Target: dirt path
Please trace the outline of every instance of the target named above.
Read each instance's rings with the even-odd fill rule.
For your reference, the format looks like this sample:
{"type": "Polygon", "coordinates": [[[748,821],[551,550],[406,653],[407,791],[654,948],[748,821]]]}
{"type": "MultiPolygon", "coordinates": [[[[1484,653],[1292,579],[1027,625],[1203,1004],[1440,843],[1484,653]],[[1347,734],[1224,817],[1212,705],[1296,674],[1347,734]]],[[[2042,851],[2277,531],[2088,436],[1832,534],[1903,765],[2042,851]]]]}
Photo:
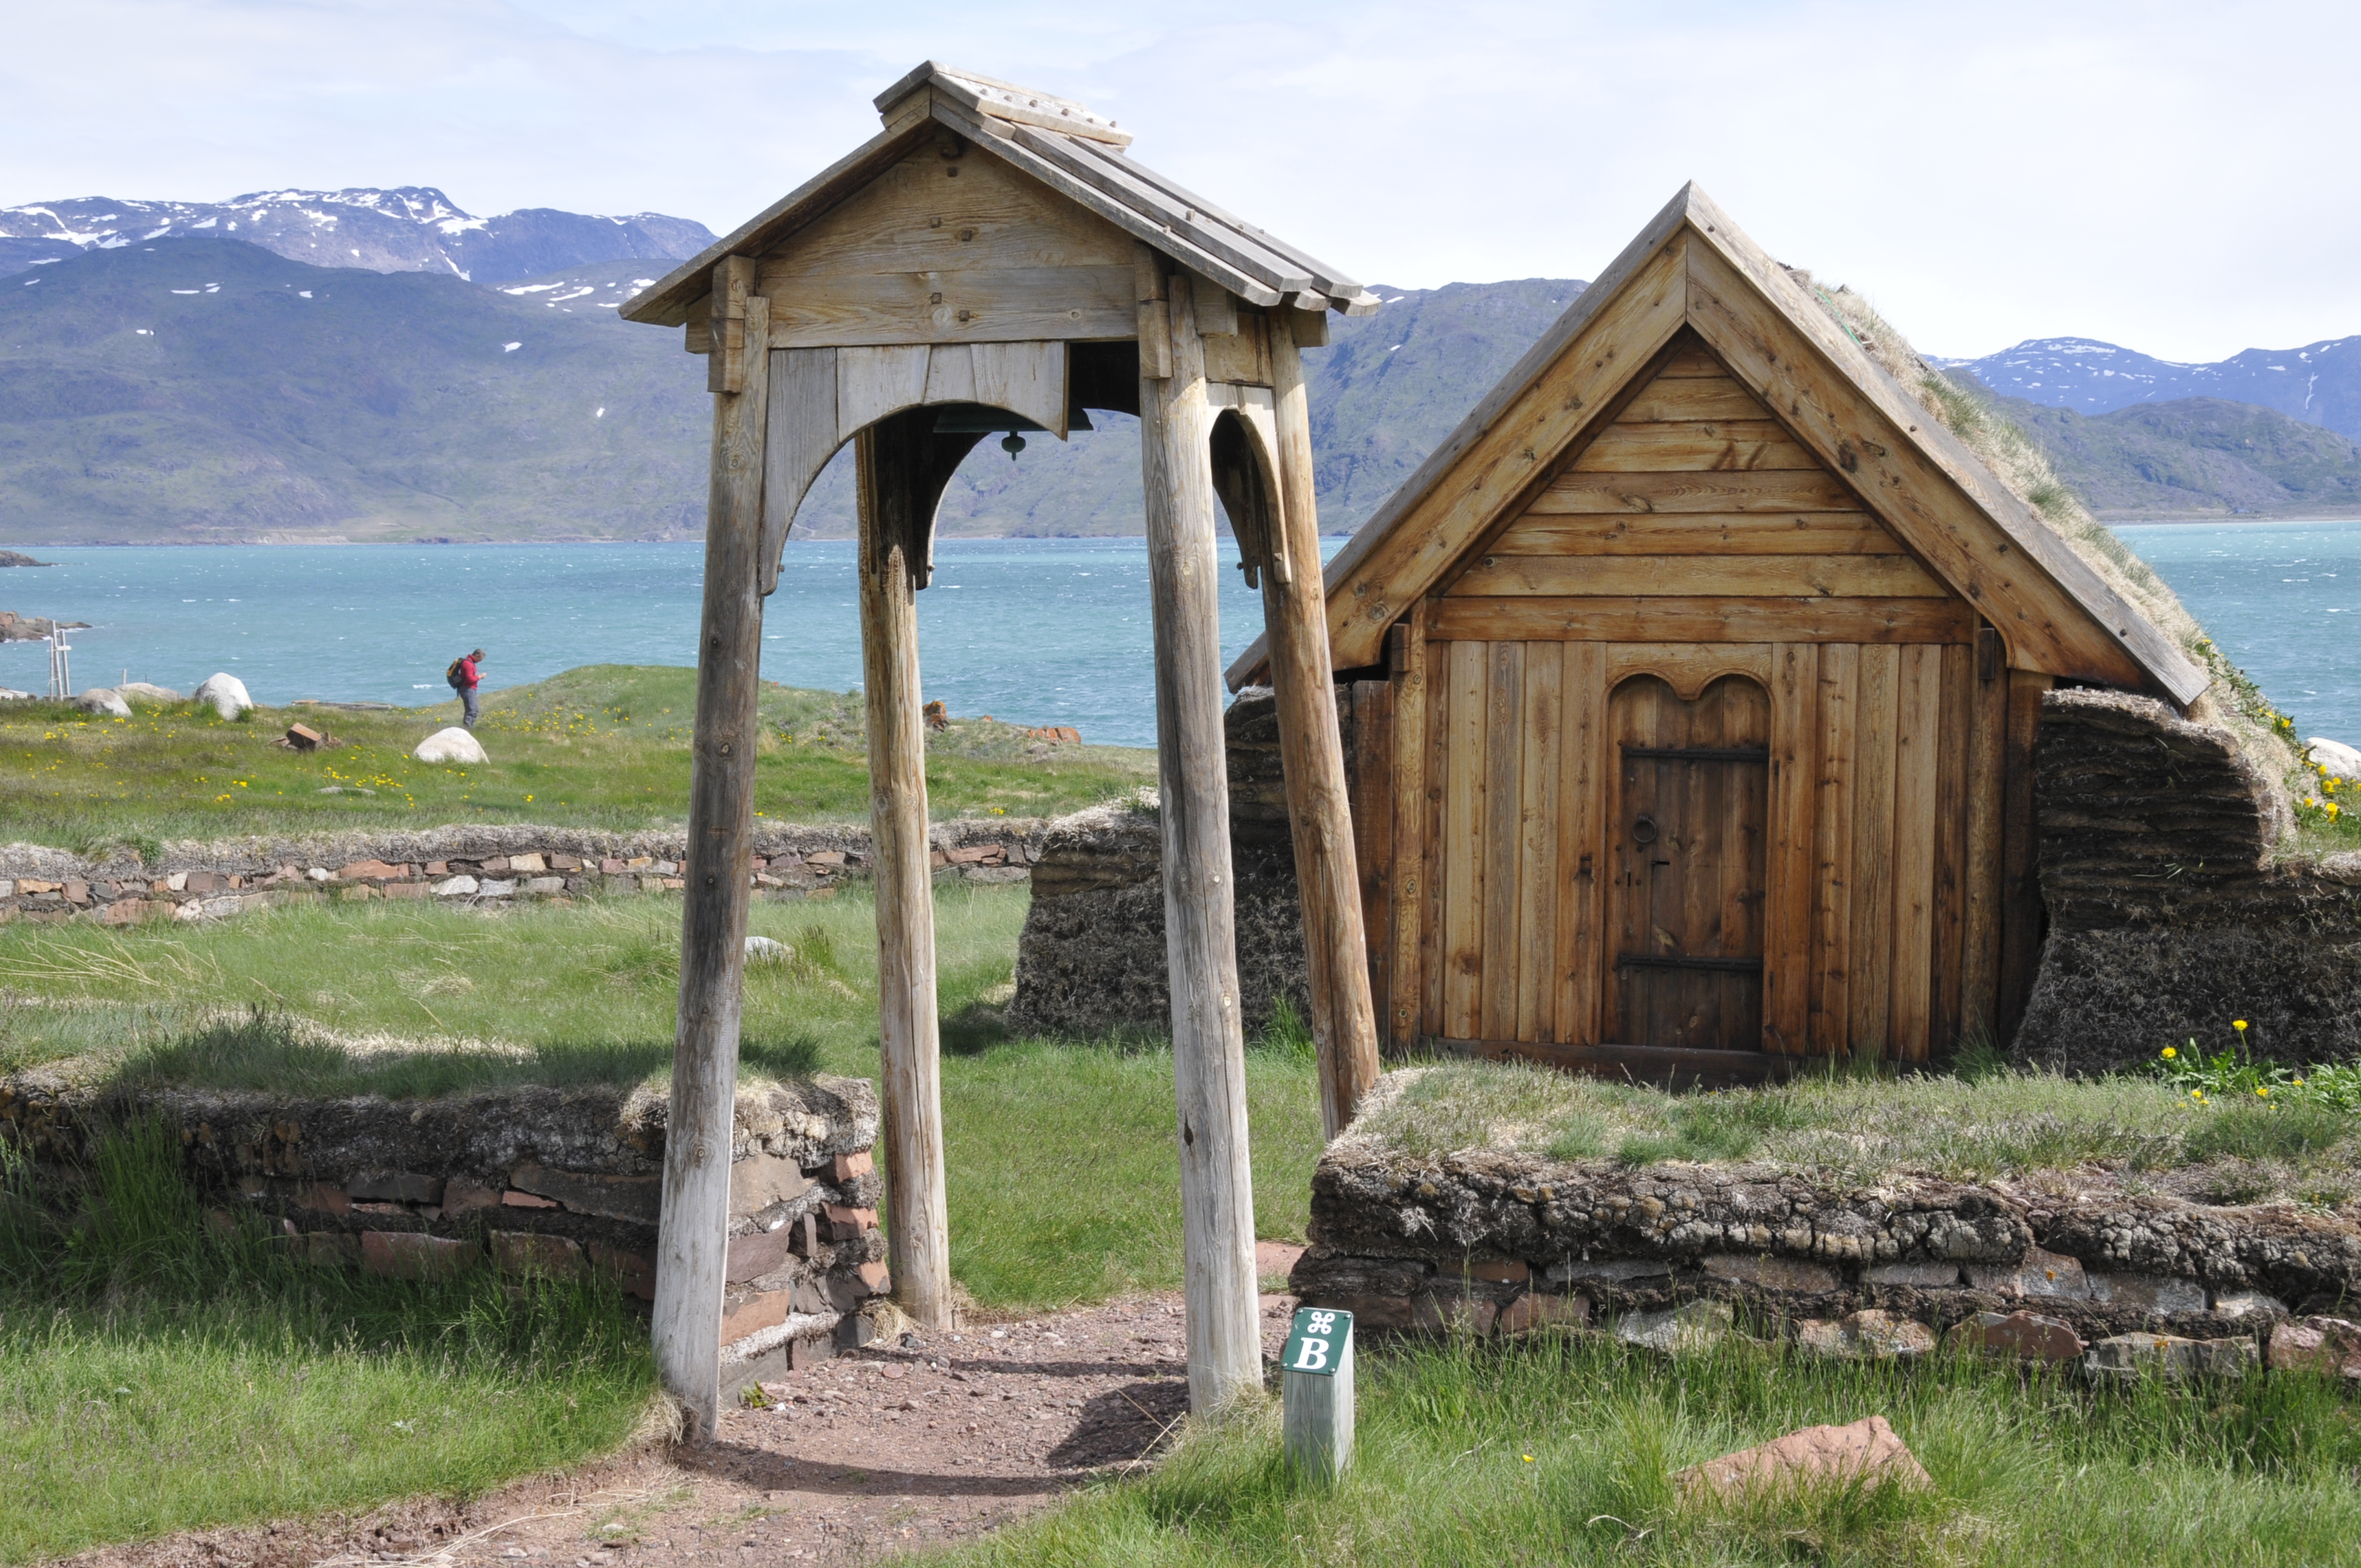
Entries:
{"type": "MultiPolygon", "coordinates": [[[[1185,1358],[1180,1298],[1167,1294],[934,1336],[906,1345],[873,1346],[764,1385],[777,1398],[772,1409],[729,1410],[716,1442],[703,1450],[642,1449],[572,1474],[522,1482],[470,1505],[412,1498],[360,1517],[197,1532],[66,1560],[79,1568],[350,1568],[386,1563],[483,1568],[525,1562],[562,1568],[648,1568],[720,1563],[856,1564],[906,1549],[964,1540],[1048,1506],[1085,1477],[1137,1464],[1152,1454],[1186,1412],[1185,1358]]],[[[1266,1354],[1275,1358],[1286,1331],[1290,1298],[1262,1298],[1266,1354]]]]}

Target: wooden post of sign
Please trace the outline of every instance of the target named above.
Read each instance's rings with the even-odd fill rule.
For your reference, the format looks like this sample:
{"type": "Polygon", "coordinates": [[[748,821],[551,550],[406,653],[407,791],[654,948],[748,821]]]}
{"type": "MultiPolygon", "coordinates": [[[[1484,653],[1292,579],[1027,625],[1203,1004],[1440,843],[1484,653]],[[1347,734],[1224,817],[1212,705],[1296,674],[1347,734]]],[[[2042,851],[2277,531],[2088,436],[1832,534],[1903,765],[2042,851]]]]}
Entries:
{"type": "Polygon", "coordinates": [[[1243,1048],[1235,948],[1234,900],[1222,710],[1224,702],[1210,441],[1212,420],[1191,287],[1186,273],[1166,280],[1153,254],[1141,258],[1141,292],[1160,291],[1169,329],[1170,376],[1158,378],[1142,354],[1141,444],[1153,613],[1164,885],[1183,1208],[1186,1327],[1191,1409],[1206,1414],[1262,1386],[1243,1048]]]}
{"type": "Polygon", "coordinates": [[[1356,1373],[1352,1314],[1300,1309],[1281,1361],[1283,1452],[1290,1466],[1311,1478],[1332,1483],[1350,1467],[1354,1447],[1356,1373]],[[1305,1320],[1329,1319],[1325,1325],[1305,1320]]]}
{"type": "Polygon", "coordinates": [[[902,418],[862,431],[855,438],[858,474],[860,603],[871,781],[876,924],[879,940],[884,1139],[891,1272],[897,1302],[922,1327],[939,1330],[950,1327],[950,1290],[939,1084],[939,1040],[925,745],[914,598],[938,487],[927,484],[920,426],[902,418]]]}
{"type": "Polygon", "coordinates": [[[1288,320],[1302,313],[1283,308],[1266,317],[1274,393],[1279,519],[1273,554],[1285,560],[1288,570],[1267,574],[1261,590],[1301,908],[1324,1132],[1331,1140],[1345,1129],[1378,1074],[1378,1057],[1349,796],[1333,682],[1315,499],[1308,401],[1299,349],[1288,320]]]}
{"type": "MultiPolygon", "coordinates": [[[[767,389],[767,300],[751,293],[754,264],[733,256],[715,269],[714,314],[733,323],[734,351],[752,363],[726,367],[728,389],[716,391],[675,1047],[666,1127],[652,1333],[661,1385],[685,1406],[691,1442],[709,1442],[717,1429],[719,1403],[719,1356],[745,934],[748,910],[763,602],[758,562],[767,389]]],[[[713,356],[725,357],[719,334],[713,356]]]]}

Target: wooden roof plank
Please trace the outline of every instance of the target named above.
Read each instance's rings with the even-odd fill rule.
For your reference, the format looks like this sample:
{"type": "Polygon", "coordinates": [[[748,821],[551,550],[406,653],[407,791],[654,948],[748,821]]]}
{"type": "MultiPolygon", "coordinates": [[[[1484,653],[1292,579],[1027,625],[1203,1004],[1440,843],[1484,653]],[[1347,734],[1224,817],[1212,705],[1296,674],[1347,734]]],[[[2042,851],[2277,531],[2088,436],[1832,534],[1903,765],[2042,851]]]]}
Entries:
{"type": "Polygon", "coordinates": [[[903,157],[926,133],[923,125],[880,133],[664,277],[643,294],[625,304],[619,313],[624,319],[641,323],[676,326],[686,323],[689,307],[709,291],[708,275],[723,257],[765,250],[827,212],[903,157]]]}
{"type": "Polygon", "coordinates": [[[1013,133],[964,115],[939,101],[933,117],[967,136],[972,143],[1005,161],[1253,304],[1272,307],[1284,298],[1283,292],[1199,247],[1193,239],[1148,214],[1142,214],[1069,173],[1053,161],[1020,143],[1013,133]]]}
{"type": "Polygon", "coordinates": [[[1999,481],[1828,316],[1782,268],[1739,237],[1726,217],[1700,198],[1701,235],[1690,251],[1693,325],[1755,390],[1769,396],[1774,377],[1788,396],[1769,399],[1792,429],[1896,522],[1938,573],[1983,610],[2021,654],[2041,650],[2034,666],[2054,674],[2129,686],[2157,685],[2184,706],[2203,691],[2210,678],[2119,595],[2027,505],[1999,481]],[[1783,326],[1830,363],[1819,376],[1786,345],[1766,341],[1783,326]],[[2079,616],[2063,605],[2042,605],[2060,589],[2079,616]],[[2011,565],[2011,553],[2031,571],[2011,565]]]}
{"type": "Polygon", "coordinates": [[[1257,225],[1249,224],[1159,172],[1125,159],[1124,165],[1138,179],[1161,192],[1167,198],[1227,227],[1308,272],[1318,291],[1331,297],[1346,314],[1366,314],[1380,302],[1364,285],[1257,225]],[[1366,309],[1347,308],[1366,301],[1366,309]]]}
{"type": "MultiPolygon", "coordinates": [[[[1384,634],[1380,624],[1371,636],[1345,638],[1346,613],[1339,609],[1336,588],[1358,574],[1382,545],[1389,553],[1400,548],[1389,542],[1407,514],[1419,508],[1444,477],[1491,433],[1494,426],[1599,314],[1604,313],[1686,220],[1686,189],[1658,214],[1574,302],[1355,534],[1325,568],[1324,580],[1329,596],[1332,654],[1338,669],[1375,663],[1375,644],[1384,634]]],[[[1240,689],[1266,658],[1263,638],[1258,637],[1225,672],[1231,690],[1240,689]]],[[[1637,364],[1618,367],[1623,372],[1638,369],[1637,364]]]]}
{"type": "MultiPolygon", "coordinates": [[[[1336,666],[1374,663],[1387,620],[1433,586],[1515,497],[1486,487],[1498,458],[1495,424],[1550,424],[1517,411],[1521,405],[1561,405],[1565,389],[1547,384],[1561,354],[1624,311],[1623,297],[1668,254],[1682,257],[1681,313],[1811,449],[1894,524],[1943,579],[2005,630],[2019,661],[2078,678],[2156,689],[2185,707],[2205,689],[2209,678],[1879,366],[1788,273],[1752,243],[1695,185],[1686,186],[1341,551],[1325,573],[1336,666]],[[1460,481],[1455,471],[1472,463],[1476,482],[1460,481]]],[[[1258,640],[1229,669],[1234,688],[1250,677],[1265,658],[1258,640]]],[[[1532,455],[1544,463],[1562,452],[1604,400],[1593,400],[1557,444],[1532,455]]]]}
{"type": "Polygon", "coordinates": [[[708,288],[708,273],[723,257],[770,252],[874,177],[940,124],[959,132],[1053,190],[1257,306],[1274,307],[1290,296],[1321,300],[1349,315],[1364,315],[1378,308],[1378,299],[1356,281],[1122,155],[1130,137],[1076,102],[928,61],[905,75],[875,100],[888,127],[666,276],[620,312],[625,319],[647,324],[681,326],[708,288]]]}
{"type": "Polygon", "coordinates": [[[1139,177],[1140,170],[1127,159],[1108,155],[1088,144],[1020,126],[1014,134],[1019,144],[1058,164],[1065,171],[1186,236],[1201,249],[1223,258],[1281,292],[1293,293],[1316,287],[1313,274],[1226,225],[1197,223],[1184,203],[1170,202],[1161,192],[1139,177]]]}

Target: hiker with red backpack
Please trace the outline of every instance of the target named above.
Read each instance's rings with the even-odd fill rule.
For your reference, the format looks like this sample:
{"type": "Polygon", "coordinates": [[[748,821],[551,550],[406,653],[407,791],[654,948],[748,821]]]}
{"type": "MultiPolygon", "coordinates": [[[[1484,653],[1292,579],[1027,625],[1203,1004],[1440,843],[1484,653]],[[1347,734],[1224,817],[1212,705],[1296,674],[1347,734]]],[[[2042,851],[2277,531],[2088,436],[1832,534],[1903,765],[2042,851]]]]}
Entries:
{"type": "Polygon", "coordinates": [[[446,682],[460,695],[464,708],[463,726],[471,731],[478,717],[478,687],[479,683],[479,666],[485,652],[479,648],[454,662],[446,670],[446,682]]]}

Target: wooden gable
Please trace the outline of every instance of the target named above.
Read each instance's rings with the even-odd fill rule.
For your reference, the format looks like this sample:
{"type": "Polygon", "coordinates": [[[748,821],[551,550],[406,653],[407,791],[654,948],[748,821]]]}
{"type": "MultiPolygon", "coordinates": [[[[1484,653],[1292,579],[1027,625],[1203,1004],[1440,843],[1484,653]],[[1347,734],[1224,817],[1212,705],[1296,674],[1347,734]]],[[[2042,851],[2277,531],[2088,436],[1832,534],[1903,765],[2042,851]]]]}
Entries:
{"type": "Polygon", "coordinates": [[[1438,584],[1431,635],[1584,636],[1605,641],[1732,642],[1805,641],[1874,643],[1970,641],[1977,618],[1967,602],[1929,571],[1829,467],[1794,438],[1763,401],[1693,333],[1680,333],[1610,417],[1590,431],[1570,461],[1438,584]]]}
{"type": "Polygon", "coordinates": [[[963,138],[945,130],[919,143],[807,226],[777,242],[761,256],[755,288],[773,301],[769,341],[774,348],[1130,338],[1137,330],[1135,243],[1130,236],[996,158],[976,154],[963,138]]]}
{"type": "MultiPolygon", "coordinates": [[[[1959,618],[1961,605],[1998,630],[2014,668],[2157,693],[2185,705],[2204,689],[2208,677],[1899,387],[1784,269],[1763,254],[1694,186],[1674,200],[1340,553],[1326,571],[1332,644],[1339,669],[1378,663],[1386,634],[1416,601],[1443,591],[1445,616],[1455,595],[1532,599],[1515,613],[1539,619],[1565,596],[1532,584],[1513,594],[1456,588],[1485,555],[1511,559],[1493,541],[1510,518],[1629,514],[1664,530],[1668,515],[1747,515],[1762,508],[1865,512],[1901,547],[1895,565],[1774,569],[1765,563],[1789,552],[1761,551],[1743,594],[1756,609],[1710,605],[1720,592],[1645,594],[1669,616],[1652,635],[1866,641],[1850,629],[1884,605],[1898,618],[1888,641],[1918,638],[1928,616],[1959,618]],[[1814,599],[1831,628],[1825,635],[1773,625],[1814,599]],[[1713,382],[1694,408],[1674,408],[1675,382],[1713,382]],[[1695,375],[1664,359],[1678,338],[1697,356],[1695,375]],[[1834,580],[1856,587],[1907,585],[1894,592],[1822,592],[1834,580]],[[1715,632],[1711,616],[1722,609],[1753,618],[1715,632]]],[[[1593,584],[1581,597],[1605,600],[1637,571],[1607,550],[1548,570],[1549,585],[1593,584]]],[[[1682,568],[1691,584],[1739,580],[1693,561],[1682,568]]],[[[1231,666],[1234,685],[1260,667],[1258,644],[1231,666]]]]}

